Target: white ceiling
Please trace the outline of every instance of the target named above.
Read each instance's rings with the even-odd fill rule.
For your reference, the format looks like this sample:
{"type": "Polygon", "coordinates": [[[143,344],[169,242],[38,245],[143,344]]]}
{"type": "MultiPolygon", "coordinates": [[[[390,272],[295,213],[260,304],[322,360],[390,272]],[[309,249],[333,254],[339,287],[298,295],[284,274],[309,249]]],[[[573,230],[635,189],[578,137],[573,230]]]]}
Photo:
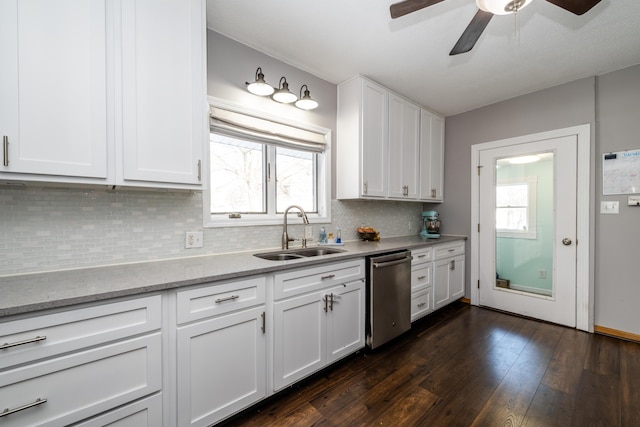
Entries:
{"type": "Polygon", "coordinates": [[[448,116],[585,77],[598,75],[640,63],[640,0],[603,0],[585,15],[577,16],[543,0],[535,0],[518,14],[518,23],[513,15],[494,16],[471,53],[450,57],[449,52],[477,10],[474,0],[447,0],[395,20],[390,19],[389,6],[398,0],[207,0],[207,26],[213,30],[332,83],[337,84],[356,74],[363,74],[435,111],[448,116]]]}

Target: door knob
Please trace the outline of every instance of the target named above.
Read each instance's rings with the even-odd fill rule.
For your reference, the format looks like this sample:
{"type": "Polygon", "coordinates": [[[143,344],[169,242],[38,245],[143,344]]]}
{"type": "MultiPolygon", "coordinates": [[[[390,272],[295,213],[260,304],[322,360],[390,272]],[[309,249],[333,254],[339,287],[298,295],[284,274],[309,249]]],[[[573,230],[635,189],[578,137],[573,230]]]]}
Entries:
{"type": "Polygon", "coordinates": [[[572,240],[569,238],[564,238],[562,241],[563,244],[567,246],[571,245],[572,244],[572,240]]]}

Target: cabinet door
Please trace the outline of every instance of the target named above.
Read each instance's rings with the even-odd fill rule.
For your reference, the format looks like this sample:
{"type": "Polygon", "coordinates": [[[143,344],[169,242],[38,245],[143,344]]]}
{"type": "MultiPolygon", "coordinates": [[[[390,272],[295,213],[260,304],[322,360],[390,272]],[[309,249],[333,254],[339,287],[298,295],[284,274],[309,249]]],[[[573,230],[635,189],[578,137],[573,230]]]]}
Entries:
{"type": "Polygon", "coordinates": [[[434,201],[443,201],[443,195],[444,148],[444,119],[422,109],[421,118],[420,147],[420,199],[434,201]]]}
{"type": "Polygon", "coordinates": [[[450,296],[450,286],[449,271],[450,266],[449,259],[434,261],[434,279],[433,283],[434,291],[434,309],[438,309],[448,304],[450,296]]]}
{"type": "Polygon", "coordinates": [[[177,372],[178,422],[179,426],[208,426],[256,402],[266,395],[266,359],[265,346],[266,340],[263,330],[263,320],[264,306],[224,316],[216,317],[206,321],[178,328],[177,337],[177,372]]]}
{"type": "Polygon", "coordinates": [[[328,301],[324,298],[325,292],[316,292],[311,294],[291,298],[274,304],[274,358],[273,362],[274,376],[274,390],[276,391],[324,367],[326,358],[325,353],[325,332],[328,301]]]}
{"type": "Polygon", "coordinates": [[[361,113],[362,117],[361,152],[362,172],[362,196],[367,197],[387,197],[387,167],[388,145],[388,91],[382,87],[367,81],[363,80],[361,113]]]}
{"type": "Polygon", "coordinates": [[[2,63],[0,70],[0,135],[8,146],[4,149],[0,172],[37,174],[28,179],[56,181],[44,175],[92,178],[73,182],[101,182],[107,178],[107,97],[106,60],[107,56],[106,9],[105,0],[3,0],[0,4],[0,56],[2,63]]]}
{"type": "Polygon", "coordinates": [[[450,300],[453,301],[463,297],[465,292],[464,286],[465,270],[465,256],[457,256],[451,260],[449,270],[450,294],[450,300]]]}
{"type": "Polygon", "coordinates": [[[414,199],[418,197],[419,153],[420,127],[420,107],[398,96],[391,94],[389,98],[389,196],[394,198],[409,199],[414,199]]]}
{"type": "Polygon", "coordinates": [[[327,318],[327,362],[330,363],[356,351],[365,346],[365,325],[365,284],[363,279],[339,287],[333,288],[325,293],[330,297],[329,311],[327,318]]]}
{"type": "Polygon", "coordinates": [[[202,179],[204,144],[207,136],[205,71],[205,27],[204,0],[169,0],[159,3],[154,0],[129,0],[122,2],[122,40],[121,49],[122,77],[120,92],[122,98],[121,125],[121,142],[116,144],[118,158],[122,160],[123,168],[118,174],[118,184],[139,185],[127,181],[191,184],[196,188],[201,185],[202,179]]]}

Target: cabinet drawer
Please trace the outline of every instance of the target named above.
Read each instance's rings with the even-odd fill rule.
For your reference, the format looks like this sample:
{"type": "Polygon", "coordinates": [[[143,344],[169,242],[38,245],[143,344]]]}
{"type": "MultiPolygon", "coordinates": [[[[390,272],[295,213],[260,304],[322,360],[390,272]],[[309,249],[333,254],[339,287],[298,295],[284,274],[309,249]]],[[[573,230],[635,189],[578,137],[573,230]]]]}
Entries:
{"type": "Polygon", "coordinates": [[[415,249],[410,252],[413,258],[412,262],[412,266],[420,264],[427,262],[432,261],[433,248],[429,247],[427,248],[415,249]]]}
{"type": "Polygon", "coordinates": [[[412,322],[425,315],[432,311],[433,311],[432,292],[432,287],[428,287],[427,289],[412,294],[411,303],[411,320],[412,322]]]}
{"type": "Polygon", "coordinates": [[[0,374],[0,400],[2,408],[17,409],[33,403],[45,402],[2,417],[2,427],[34,425],[67,425],[90,417],[160,390],[162,381],[161,346],[161,336],[159,332],[154,334],[80,352],[6,371],[0,374]]]}
{"type": "Polygon", "coordinates": [[[222,282],[205,287],[177,292],[177,324],[185,323],[265,303],[266,278],[262,276],[229,282],[222,282]]]}
{"type": "Polygon", "coordinates": [[[451,244],[439,245],[435,246],[435,252],[434,259],[437,260],[454,256],[460,255],[465,253],[465,242],[458,242],[451,244]]]}
{"type": "Polygon", "coordinates": [[[326,264],[321,266],[289,271],[275,275],[274,290],[274,297],[276,300],[338,285],[357,280],[365,277],[365,270],[364,259],[361,260],[331,264],[326,264]]]}
{"type": "Polygon", "coordinates": [[[0,352],[0,370],[21,364],[75,350],[155,330],[161,328],[161,295],[154,296],[49,314],[0,323],[0,347],[4,347],[0,352]]]}
{"type": "Polygon", "coordinates": [[[105,426],[114,427],[155,427],[162,426],[162,394],[159,393],[154,395],[124,406],[76,425],[73,427],[101,427],[105,426]]]}
{"type": "Polygon", "coordinates": [[[417,268],[412,268],[411,275],[411,291],[414,292],[427,286],[430,286],[432,282],[432,263],[418,265],[417,268]]]}

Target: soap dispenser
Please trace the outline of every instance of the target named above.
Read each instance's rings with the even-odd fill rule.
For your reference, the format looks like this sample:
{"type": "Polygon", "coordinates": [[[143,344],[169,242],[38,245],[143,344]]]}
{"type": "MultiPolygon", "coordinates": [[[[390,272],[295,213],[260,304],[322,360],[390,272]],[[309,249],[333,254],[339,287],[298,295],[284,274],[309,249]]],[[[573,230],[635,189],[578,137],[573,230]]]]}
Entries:
{"type": "Polygon", "coordinates": [[[326,244],[327,242],[327,235],[326,230],[324,226],[322,226],[320,231],[319,242],[322,244],[326,244]]]}

